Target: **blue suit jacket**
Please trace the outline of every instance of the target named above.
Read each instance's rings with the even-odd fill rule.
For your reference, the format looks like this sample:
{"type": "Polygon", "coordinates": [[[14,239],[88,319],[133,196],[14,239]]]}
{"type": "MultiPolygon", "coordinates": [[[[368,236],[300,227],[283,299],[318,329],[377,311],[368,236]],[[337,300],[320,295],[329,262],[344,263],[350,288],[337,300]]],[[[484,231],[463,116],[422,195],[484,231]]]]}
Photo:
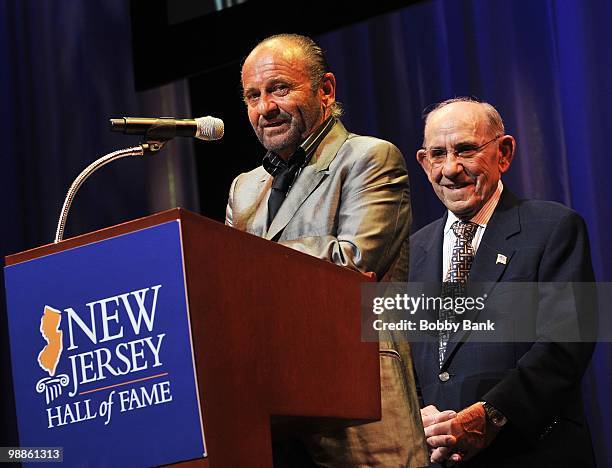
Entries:
{"type": "MultiPolygon", "coordinates": [[[[593,351],[593,343],[553,343],[546,339],[538,321],[533,322],[534,342],[510,342],[486,343],[470,341],[469,334],[448,345],[444,365],[439,368],[437,343],[413,343],[411,347],[423,405],[435,404],[440,410],[451,409],[460,410],[478,401],[488,401],[510,420],[490,446],[469,462],[469,466],[501,467],[506,466],[575,466],[586,467],[594,465],[591,441],[584,415],[580,383],[593,351]],[[446,371],[450,377],[445,381],[438,376],[446,371]]],[[[577,213],[557,203],[531,200],[520,200],[505,189],[481,241],[470,272],[469,283],[490,282],[487,303],[511,301],[514,310],[533,310],[547,315],[560,323],[577,316],[593,325],[594,313],[588,298],[578,296],[571,306],[560,307],[542,293],[503,295],[503,287],[494,285],[500,282],[594,282],[587,231],[583,220],[577,213]],[[496,261],[499,253],[506,257],[506,263],[496,261]]],[[[442,275],[442,249],[443,231],[446,220],[445,216],[420,230],[411,237],[410,282],[440,282],[442,275]]],[[[485,308],[478,320],[486,318],[496,319],[494,306],[485,308]]]]}

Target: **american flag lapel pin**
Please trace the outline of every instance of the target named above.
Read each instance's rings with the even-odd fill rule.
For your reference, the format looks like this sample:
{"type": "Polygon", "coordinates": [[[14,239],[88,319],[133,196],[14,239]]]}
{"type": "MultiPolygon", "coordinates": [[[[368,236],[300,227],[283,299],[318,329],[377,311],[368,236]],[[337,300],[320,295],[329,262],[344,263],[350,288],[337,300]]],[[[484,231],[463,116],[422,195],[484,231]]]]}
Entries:
{"type": "Polygon", "coordinates": [[[505,255],[498,253],[497,256],[496,264],[501,264],[499,263],[506,265],[507,263],[507,258],[505,255]]]}

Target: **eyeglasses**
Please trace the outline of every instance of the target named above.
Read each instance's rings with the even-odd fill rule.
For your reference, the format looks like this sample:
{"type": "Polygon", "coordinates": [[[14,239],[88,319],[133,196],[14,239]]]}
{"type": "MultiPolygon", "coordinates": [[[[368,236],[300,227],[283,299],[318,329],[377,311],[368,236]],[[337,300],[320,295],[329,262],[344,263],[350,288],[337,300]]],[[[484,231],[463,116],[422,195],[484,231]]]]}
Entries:
{"type": "Polygon", "coordinates": [[[500,138],[503,135],[497,135],[497,136],[481,145],[476,147],[470,144],[461,144],[449,151],[444,148],[422,148],[426,153],[426,155],[432,165],[439,165],[443,164],[447,157],[448,153],[453,154],[455,158],[461,161],[469,160],[482,151],[486,146],[500,138]]]}

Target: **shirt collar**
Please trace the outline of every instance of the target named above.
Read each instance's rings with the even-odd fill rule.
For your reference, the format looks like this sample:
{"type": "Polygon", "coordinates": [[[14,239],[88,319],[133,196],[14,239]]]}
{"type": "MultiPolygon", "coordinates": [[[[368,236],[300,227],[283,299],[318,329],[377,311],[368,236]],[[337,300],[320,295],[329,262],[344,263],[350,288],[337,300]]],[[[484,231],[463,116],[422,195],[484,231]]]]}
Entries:
{"type": "MultiPolygon", "coordinates": [[[[481,227],[486,227],[499,201],[503,190],[503,185],[500,178],[496,190],[485,204],[474,217],[472,217],[469,221],[477,224],[481,227]]],[[[453,223],[460,220],[456,215],[449,210],[444,230],[445,236],[450,231],[453,223]]]]}
{"type": "Polygon", "coordinates": [[[317,130],[316,130],[310,135],[305,140],[300,146],[304,151],[306,155],[306,159],[308,160],[312,154],[327,134],[331,129],[335,123],[336,119],[331,115],[327,120],[322,123],[317,130]]]}

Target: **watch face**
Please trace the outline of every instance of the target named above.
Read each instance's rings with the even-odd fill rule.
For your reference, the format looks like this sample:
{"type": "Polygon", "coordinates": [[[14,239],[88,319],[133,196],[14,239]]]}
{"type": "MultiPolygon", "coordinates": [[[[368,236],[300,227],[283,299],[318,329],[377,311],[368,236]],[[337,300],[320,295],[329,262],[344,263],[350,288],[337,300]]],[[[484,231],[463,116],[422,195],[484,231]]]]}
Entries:
{"type": "Polygon", "coordinates": [[[498,427],[501,427],[507,423],[507,418],[500,412],[489,404],[484,402],[483,406],[488,417],[492,424],[498,427]]]}
{"type": "Polygon", "coordinates": [[[500,417],[497,415],[496,415],[491,418],[491,419],[494,425],[498,426],[499,427],[504,425],[505,423],[505,418],[501,417],[500,417]]]}

